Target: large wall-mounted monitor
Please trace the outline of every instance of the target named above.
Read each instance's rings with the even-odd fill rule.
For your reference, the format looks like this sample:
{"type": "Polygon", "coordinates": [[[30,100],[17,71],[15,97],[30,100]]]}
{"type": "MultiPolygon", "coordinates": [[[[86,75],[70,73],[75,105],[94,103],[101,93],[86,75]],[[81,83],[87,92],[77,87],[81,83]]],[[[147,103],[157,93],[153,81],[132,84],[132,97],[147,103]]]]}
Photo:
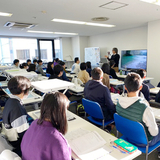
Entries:
{"type": "Polygon", "coordinates": [[[121,53],[121,68],[126,69],[145,69],[146,71],[147,67],[147,50],[145,49],[141,50],[122,50],[121,53]]]}

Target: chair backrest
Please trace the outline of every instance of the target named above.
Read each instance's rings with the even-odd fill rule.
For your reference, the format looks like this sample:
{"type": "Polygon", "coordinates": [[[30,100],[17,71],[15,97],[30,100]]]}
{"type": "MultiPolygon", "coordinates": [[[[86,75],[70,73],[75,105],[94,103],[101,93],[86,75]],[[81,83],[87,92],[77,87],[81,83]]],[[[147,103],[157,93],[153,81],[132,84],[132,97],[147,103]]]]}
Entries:
{"type": "Polygon", "coordinates": [[[85,112],[89,114],[90,116],[98,119],[102,119],[103,121],[104,117],[104,116],[100,105],[96,102],[83,98],[82,101],[82,103],[84,107],[85,112]]]}
{"type": "Polygon", "coordinates": [[[144,127],[141,123],[127,119],[121,116],[116,113],[114,115],[114,120],[116,125],[116,129],[124,136],[126,137],[129,142],[137,144],[142,144],[147,145],[148,143],[148,139],[146,135],[146,133],[144,127]]]}

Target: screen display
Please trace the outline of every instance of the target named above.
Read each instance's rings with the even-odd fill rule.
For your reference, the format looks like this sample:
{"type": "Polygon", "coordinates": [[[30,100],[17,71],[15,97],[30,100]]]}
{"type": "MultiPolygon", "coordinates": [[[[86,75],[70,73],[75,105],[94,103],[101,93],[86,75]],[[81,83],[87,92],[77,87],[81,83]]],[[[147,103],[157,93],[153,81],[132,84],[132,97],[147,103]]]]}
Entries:
{"type": "Polygon", "coordinates": [[[147,67],[147,50],[122,50],[121,53],[121,68],[132,69],[145,69],[146,71],[147,67]]]}

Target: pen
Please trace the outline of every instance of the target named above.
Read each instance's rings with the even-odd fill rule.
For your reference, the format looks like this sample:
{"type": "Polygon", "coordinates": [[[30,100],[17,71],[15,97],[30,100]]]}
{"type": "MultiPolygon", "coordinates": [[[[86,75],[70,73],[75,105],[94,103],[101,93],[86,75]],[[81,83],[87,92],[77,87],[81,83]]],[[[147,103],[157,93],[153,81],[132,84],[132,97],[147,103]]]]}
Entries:
{"type": "Polygon", "coordinates": [[[74,118],[67,120],[70,121],[77,119],[75,118],[74,116],[74,118]]]}

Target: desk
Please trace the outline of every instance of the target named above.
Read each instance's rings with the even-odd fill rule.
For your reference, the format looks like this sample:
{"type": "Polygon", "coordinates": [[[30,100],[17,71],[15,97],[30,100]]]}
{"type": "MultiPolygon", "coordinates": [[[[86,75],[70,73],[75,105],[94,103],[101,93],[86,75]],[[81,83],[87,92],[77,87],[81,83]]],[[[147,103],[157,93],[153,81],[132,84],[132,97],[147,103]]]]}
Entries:
{"type": "Polygon", "coordinates": [[[124,82],[122,81],[120,81],[116,79],[110,79],[110,84],[113,85],[117,86],[122,85],[124,85],[124,82]]]}
{"type": "Polygon", "coordinates": [[[65,81],[57,79],[51,79],[49,80],[39,81],[35,82],[31,82],[32,87],[35,89],[39,90],[40,92],[45,93],[44,96],[46,93],[53,92],[60,90],[64,90],[65,89],[64,93],[70,88],[74,86],[74,84],[70,82],[65,81]]]}
{"type": "Polygon", "coordinates": [[[157,120],[159,121],[160,119],[160,109],[158,108],[156,108],[152,107],[153,112],[156,119],[157,120]]]}
{"type": "Polygon", "coordinates": [[[0,83],[0,87],[3,88],[7,88],[8,82],[9,81],[1,81],[0,83]]]}
{"type": "Polygon", "coordinates": [[[83,87],[79,85],[76,85],[72,87],[68,90],[70,91],[74,94],[72,95],[78,95],[76,96],[80,95],[83,95],[84,93],[84,87],[83,87]]]}
{"type": "Polygon", "coordinates": [[[27,72],[26,70],[22,69],[13,69],[9,70],[5,70],[4,73],[6,74],[7,78],[8,81],[10,78],[11,77],[19,76],[23,76],[31,80],[32,81],[33,80],[37,80],[38,74],[34,72],[27,72]]]}
{"type": "MultiPolygon", "coordinates": [[[[117,77],[123,79],[125,79],[127,75],[121,75],[118,73],[117,72],[117,77]]],[[[143,80],[145,81],[149,81],[155,78],[150,77],[147,77],[143,80]]]]}
{"type": "MultiPolygon", "coordinates": [[[[91,131],[95,131],[106,141],[106,145],[104,146],[106,146],[112,150],[112,153],[111,151],[110,155],[118,160],[129,160],[133,159],[137,157],[141,154],[141,151],[137,150],[135,153],[131,154],[126,154],[122,153],[118,150],[112,147],[110,147],[110,142],[116,140],[117,138],[108,133],[92,124],[85,120],[72,113],[68,111],[69,113],[69,114],[73,115],[76,119],[71,121],[68,121],[68,133],[72,131],[76,130],[80,128],[85,129],[91,131]]],[[[34,112],[38,112],[36,111],[31,111],[33,112],[28,112],[28,115],[34,119],[35,120],[36,118],[34,114],[34,112]]],[[[72,154],[73,158],[75,158],[76,160],[80,159],[73,153],[72,154]]]]}
{"type": "Polygon", "coordinates": [[[77,75],[75,74],[66,73],[66,75],[67,77],[72,79],[73,78],[77,75]]]}
{"type": "Polygon", "coordinates": [[[160,91],[160,87],[154,87],[156,88],[151,88],[150,91],[151,94],[156,94],[160,91]]]}
{"type": "MultiPolygon", "coordinates": [[[[29,92],[29,94],[27,98],[22,100],[22,101],[24,105],[33,103],[37,103],[42,102],[43,98],[42,100],[42,97],[37,94],[33,92],[29,92]]],[[[8,88],[4,88],[6,89],[2,89],[10,98],[12,94],[10,92],[8,88]]]]}
{"type": "Polygon", "coordinates": [[[73,70],[70,68],[65,70],[68,72],[71,72],[73,70]]]}

